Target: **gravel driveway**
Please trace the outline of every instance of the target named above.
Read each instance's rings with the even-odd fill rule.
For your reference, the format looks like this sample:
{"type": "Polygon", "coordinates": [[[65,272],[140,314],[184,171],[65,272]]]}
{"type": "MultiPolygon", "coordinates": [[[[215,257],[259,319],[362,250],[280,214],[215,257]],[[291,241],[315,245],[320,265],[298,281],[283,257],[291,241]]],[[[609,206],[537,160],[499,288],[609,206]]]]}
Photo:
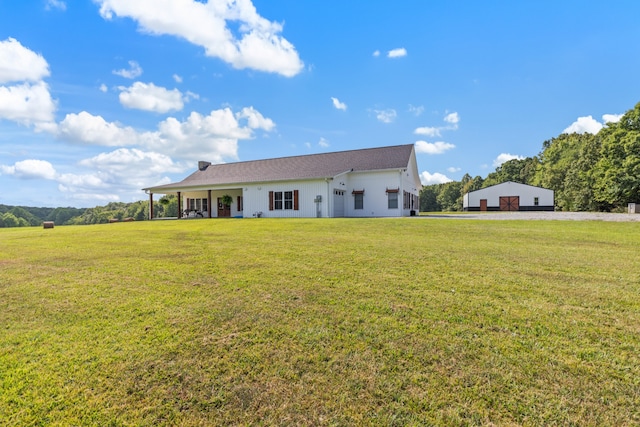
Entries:
{"type": "Polygon", "coordinates": [[[586,212],[481,212],[475,212],[471,213],[459,213],[425,214],[419,216],[422,218],[430,218],[437,219],[442,218],[488,220],[554,220],[577,221],[601,221],[624,222],[640,222],[640,214],[616,213],[586,212]]]}

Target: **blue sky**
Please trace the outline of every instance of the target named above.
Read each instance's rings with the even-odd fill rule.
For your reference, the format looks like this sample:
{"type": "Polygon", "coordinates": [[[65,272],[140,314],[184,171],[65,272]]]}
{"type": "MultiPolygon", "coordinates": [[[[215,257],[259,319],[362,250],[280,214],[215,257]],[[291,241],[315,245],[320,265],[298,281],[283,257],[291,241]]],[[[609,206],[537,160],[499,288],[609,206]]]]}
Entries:
{"type": "Polygon", "coordinates": [[[196,169],[197,161],[228,162],[403,144],[415,144],[423,185],[459,179],[465,174],[485,176],[506,159],[538,155],[544,141],[565,131],[594,132],[640,102],[640,1],[464,1],[208,0],[0,0],[0,203],[12,205],[92,207],[114,201],[146,200],[141,188],[180,180],[196,169]]]}

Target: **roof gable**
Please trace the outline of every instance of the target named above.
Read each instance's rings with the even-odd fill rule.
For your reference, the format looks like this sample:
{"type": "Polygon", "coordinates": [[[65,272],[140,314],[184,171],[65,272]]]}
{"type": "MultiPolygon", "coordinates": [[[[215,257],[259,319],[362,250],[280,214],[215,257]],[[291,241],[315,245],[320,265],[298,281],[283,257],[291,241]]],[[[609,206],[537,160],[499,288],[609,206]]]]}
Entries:
{"type": "Polygon", "coordinates": [[[528,188],[533,189],[550,192],[554,191],[543,187],[535,186],[527,184],[519,183],[511,181],[507,181],[497,184],[496,184],[476,190],[466,193],[469,194],[479,192],[483,192],[487,190],[495,189],[499,187],[516,188],[528,188]]]}

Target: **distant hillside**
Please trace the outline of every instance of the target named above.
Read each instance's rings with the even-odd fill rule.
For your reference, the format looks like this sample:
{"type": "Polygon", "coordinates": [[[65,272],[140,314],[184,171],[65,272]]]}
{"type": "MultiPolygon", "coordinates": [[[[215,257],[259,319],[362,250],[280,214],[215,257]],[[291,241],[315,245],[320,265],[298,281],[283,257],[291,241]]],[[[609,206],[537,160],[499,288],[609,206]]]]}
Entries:
{"type": "Polygon", "coordinates": [[[21,206],[9,206],[0,204],[0,227],[15,227],[34,226],[41,225],[43,221],[53,221],[57,224],[62,225],[67,223],[74,218],[83,214],[87,209],[74,208],[70,207],[58,208],[27,207],[21,206]]]}
{"type": "MultiPolygon", "coordinates": [[[[13,227],[41,226],[44,221],[52,221],[57,225],[83,225],[107,223],[111,220],[116,219],[121,220],[127,218],[132,218],[139,221],[148,219],[148,201],[138,201],[133,203],[113,202],[106,205],[92,208],[83,208],[63,207],[53,208],[33,207],[0,205],[0,228],[13,227]]],[[[164,217],[177,216],[177,200],[175,196],[164,196],[154,203],[154,211],[157,217],[164,217]]]]}

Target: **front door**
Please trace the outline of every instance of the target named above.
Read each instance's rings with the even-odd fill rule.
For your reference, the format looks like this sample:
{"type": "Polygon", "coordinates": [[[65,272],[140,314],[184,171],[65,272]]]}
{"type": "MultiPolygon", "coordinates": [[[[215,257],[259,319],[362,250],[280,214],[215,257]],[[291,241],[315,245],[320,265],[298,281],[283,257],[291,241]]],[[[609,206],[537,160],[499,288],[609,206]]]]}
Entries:
{"type": "Polygon", "coordinates": [[[344,217],[345,203],[344,201],[345,197],[344,198],[345,191],[343,190],[334,189],[334,217],[344,217]]]}
{"type": "Polygon", "coordinates": [[[480,211],[484,211],[483,212],[487,211],[487,199],[481,199],[480,202],[480,211]]]}
{"type": "Polygon", "coordinates": [[[222,203],[222,198],[218,197],[217,199],[217,203],[218,207],[217,214],[218,217],[230,217],[231,211],[231,209],[230,205],[226,205],[222,203]]]}

